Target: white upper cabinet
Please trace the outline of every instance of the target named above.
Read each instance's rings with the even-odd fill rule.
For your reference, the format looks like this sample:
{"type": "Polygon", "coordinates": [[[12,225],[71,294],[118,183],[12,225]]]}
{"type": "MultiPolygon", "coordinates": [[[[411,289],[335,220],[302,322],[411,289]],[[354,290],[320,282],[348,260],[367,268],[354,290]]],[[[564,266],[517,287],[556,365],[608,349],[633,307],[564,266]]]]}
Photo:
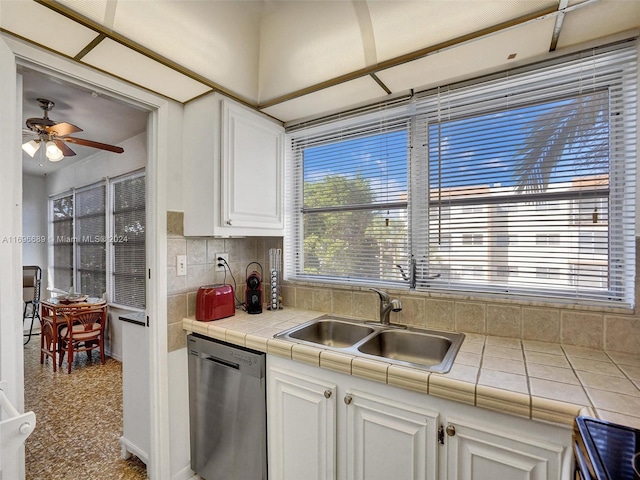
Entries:
{"type": "Polygon", "coordinates": [[[183,130],[184,198],[184,231],[186,236],[282,236],[284,225],[283,216],[284,128],[278,122],[218,94],[211,94],[189,103],[184,108],[183,130]]]}

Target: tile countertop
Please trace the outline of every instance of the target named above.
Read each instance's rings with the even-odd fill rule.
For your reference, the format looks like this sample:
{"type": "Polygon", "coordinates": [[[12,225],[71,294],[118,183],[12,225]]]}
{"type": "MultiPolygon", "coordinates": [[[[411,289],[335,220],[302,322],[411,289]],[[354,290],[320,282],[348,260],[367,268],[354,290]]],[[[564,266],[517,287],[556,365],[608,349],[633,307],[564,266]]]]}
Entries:
{"type": "Polygon", "coordinates": [[[574,346],[468,333],[449,373],[441,374],[376,361],[272,338],[274,334],[327,314],[318,312],[288,308],[279,311],[267,311],[253,316],[237,309],[235,316],[211,322],[196,321],[194,316],[183,318],[183,329],[249,348],[325,368],[456,401],[528,418],[571,425],[576,415],[587,415],[640,429],[640,355],[604,351],[574,346]]]}

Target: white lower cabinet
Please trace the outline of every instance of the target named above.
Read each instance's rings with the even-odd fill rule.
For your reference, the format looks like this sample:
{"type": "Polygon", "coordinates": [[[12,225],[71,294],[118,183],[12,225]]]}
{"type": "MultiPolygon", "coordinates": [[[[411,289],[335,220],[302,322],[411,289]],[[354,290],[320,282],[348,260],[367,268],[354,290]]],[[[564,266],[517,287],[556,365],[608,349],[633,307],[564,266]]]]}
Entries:
{"type": "Polygon", "coordinates": [[[471,406],[320,368],[275,356],[267,355],[267,368],[269,480],[280,480],[570,480],[572,467],[571,444],[571,427],[539,422],[471,406]]]}
{"type": "Polygon", "coordinates": [[[292,371],[271,367],[267,375],[268,387],[268,424],[269,478],[287,480],[334,480],[336,463],[336,384],[312,378],[306,378],[292,371]]]}
{"type": "MultiPolygon", "coordinates": [[[[447,421],[448,433],[454,433],[447,438],[447,461],[448,471],[447,480],[493,480],[497,479],[526,480],[561,479],[562,461],[567,449],[561,445],[548,441],[539,441],[527,438],[527,430],[515,435],[499,429],[502,425],[489,428],[465,419],[448,416],[447,421]]],[[[552,437],[554,442],[559,440],[552,437]]]]}
{"type": "Polygon", "coordinates": [[[391,398],[381,397],[360,391],[346,390],[346,454],[347,480],[423,480],[436,478],[437,456],[436,436],[438,419],[437,413],[405,404],[391,398]]]}

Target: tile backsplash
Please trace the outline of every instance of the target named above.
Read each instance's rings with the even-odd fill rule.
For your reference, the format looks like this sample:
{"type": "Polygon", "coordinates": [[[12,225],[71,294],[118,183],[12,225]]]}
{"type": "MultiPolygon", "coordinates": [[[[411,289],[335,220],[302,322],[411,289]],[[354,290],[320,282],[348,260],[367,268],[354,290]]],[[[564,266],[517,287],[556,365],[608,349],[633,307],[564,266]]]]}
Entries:
{"type": "Polygon", "coordinates": [[[183,233],[183,213],[170,211],[167,215],[167,282],[168,350],[172,351],[186,346],[184,331],[182,329],[182,320],[185,316],[194,315],[197,290],[201,286],[222,283],[233,284],[237,300],[243,302],[245,292],[246,272],[250,273],[254,270],[260,271],[260,267],[250,262],[258,262],[262,267],[266,275],[268,271],[268,253],[270,248],[282,248],[282,239],[273,237],[218,238],[210,237],[185,237],[183,233]],[[216,271],[217,260],[215,255],[220,253],[228,253],[231,272],[216,271]],[[177,276],[176,255],[187,255],[187,276],[177,276]]]}
{"type": "MultiPolygon", "coordinates": [[[[421,328],[449,330],[556,343],[631,353],[640,352],[640,315],[635,311],[538,302],[496,299],[459,295],[437,294],[388,289],[390,294],[400,299],[403,305],[401,312],[391,314],[391,321],[421,328]]],[[[168,212],[167,222],[168,226],[167,252],[168,258],[168,307],[169,351],[185,347],[185,338],[181,323],[182,317],[195,314],[195,295],[200,286],[215,283],[233,283],[233,278],[215,270],[215,253],[229,253],[229,263],[237,286],[236,297],[243,301],[246,277],[245,270],[250,262],[257,261],[268,271],[268,252],[270,248],[282,248],[282,238],[276,237],[221,238],[203,237],[184,237],[182,227],[182,212],[168,212]],[[176,277],[176,255],[187,255],[187,276],[176,277]]],[[[287,306],[371,320],[378,320],[379,296],[365,288],[296,282],[284,282],[282,287],[283,307],[287,306]]]]}

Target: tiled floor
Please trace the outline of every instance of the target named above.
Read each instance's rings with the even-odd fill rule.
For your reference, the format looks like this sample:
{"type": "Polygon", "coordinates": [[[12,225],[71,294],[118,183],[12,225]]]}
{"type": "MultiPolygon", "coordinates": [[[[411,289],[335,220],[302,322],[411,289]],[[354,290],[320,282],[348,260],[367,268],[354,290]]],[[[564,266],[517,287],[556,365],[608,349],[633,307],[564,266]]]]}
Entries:
{"type": "Polygon", "coordinates": [[[122,461],[119,439],[122,433],[122,364],[108,357],[105,365],[100,364],[99,354],[94,350],[90,365],[84,352],[75,357],[72,373],[67,375],[66,358],[61,368],[54,375],[50,359],[41,366],[39,362],[39,337],[35,335],[24,348],[25,378],[25,410],[33,410],[36,414],[37,427],[26,443],[26,480],[85,480],[146,479],[146,466],[136,457],[122,461]]]}

